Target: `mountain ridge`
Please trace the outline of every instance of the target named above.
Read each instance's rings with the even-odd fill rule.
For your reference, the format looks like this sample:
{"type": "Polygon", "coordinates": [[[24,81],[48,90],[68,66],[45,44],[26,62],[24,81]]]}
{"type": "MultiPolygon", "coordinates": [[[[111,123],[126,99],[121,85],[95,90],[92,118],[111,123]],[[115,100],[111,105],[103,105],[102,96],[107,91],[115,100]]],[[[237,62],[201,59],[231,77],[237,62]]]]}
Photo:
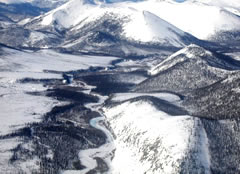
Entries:
{"type": "Polygon", "coordinates": [[[183,49],[170,56],[159,64],[154,67],[150,71],[151,77],[137,85],[137,87],[133,90],[138,91],[159,91],[182,92],[199,88],[210,85],[215,82],[224,78],[234,70],[239,70],[238,63],[240,62],[236,61],[236,66],[230,57],[224,59],[216,57],[213,53],[199,46],[194,45],[190,45],[183,49]]]}

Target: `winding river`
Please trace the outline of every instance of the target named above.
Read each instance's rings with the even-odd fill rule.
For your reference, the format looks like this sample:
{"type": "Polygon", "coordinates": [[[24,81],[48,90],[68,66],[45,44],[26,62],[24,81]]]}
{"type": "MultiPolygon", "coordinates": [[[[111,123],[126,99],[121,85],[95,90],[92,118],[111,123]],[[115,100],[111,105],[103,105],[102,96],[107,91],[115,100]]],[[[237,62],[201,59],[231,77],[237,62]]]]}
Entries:
{"type": "MultiPolygon", "coordinates": [[[[99,113],[102,116],[94,118],[90,120],[90,125],[95,128],[100,130],[105,133],[106,137],[106,143],[101,146],[97,148],[82,150],[79,153],[79,158],[82,164],[86,167],[85,169],[80,171],[81,174],[84,174],[98,167],[97,160],[95,159],[99,158],[101,159],[107,164],[108,168],[107,172],[104,173],[111,173],[111,160],[113,156],[113,151],[115,150],[114,139],[110,131],[102,124],[105,120],[105,116],[101,114],[103,113],[99,110],[101,106],[108,97],[103,96],[96,94],[91,94],[96,96],[100,99],[98,103],[89,103],[84,106],[88,108],[99,113]]],[[[91,91],[89,91],[90,95],[91,91]]]]}

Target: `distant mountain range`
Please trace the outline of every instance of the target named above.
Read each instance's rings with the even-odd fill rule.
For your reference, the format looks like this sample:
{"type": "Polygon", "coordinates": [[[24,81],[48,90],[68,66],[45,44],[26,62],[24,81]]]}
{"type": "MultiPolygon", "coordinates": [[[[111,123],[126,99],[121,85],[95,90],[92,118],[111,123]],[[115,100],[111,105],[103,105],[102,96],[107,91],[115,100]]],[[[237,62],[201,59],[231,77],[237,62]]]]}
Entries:
{"type": "MultiPolygon", "coordinates": [[[[20,8],[15,8],[13,12],[3,13],[9,16],[3,15],[2,20],[3,20],[0,38],[2,43],[13,47],[38,48],[58,48],[70,52],[74,51],[85,52],[105,53],[111,55],[115,55],[111,51],[114,47],[114,52],[121,55],[138,55],[137,51],[132,51],[142,49],[149,51],[147,48],[151,47],[155,53],[157,49],[177,50],[192,43],[208,47],[220,46],[229,48],[231,43],[231,49],[235,48],[239,40],[240,17],[237,12],[239,8],[231,6],[231,2],[228,8],[223,7],[224,2],[215,5],[211,2],[204,3],[196,1],[188,1],[180,3],[169,0],[165,1],[116,2],[112,3],[108,2],[80,0],[71,0],[61,6],[46,13],[47,9],[38,8],[43,6],[39,5],[34,6],[38,1],[31,1],[31,4],[12,4],[9,6],[31,6],[35,7],[23,15],[19,19],[27,18],[23,20],[13,19],[14,15],[10,18],[11,14],[21,13],[20,8]],[[19,37],[15,37],[8,29],[10,27],[18,33],[22,33],[19,37]],[[44,13],[38,17],[28,18],[29,17],[38,15],[44,13]],[[12,21],[19,21],[18,23],[13,25],[12,21]]],[[[8,5],[2,6],[7,10],[8,5]]],[[[51,1],[52,5],[57,1],[51,1]]],[[[66,2],[61,0],[60,4],[66,2]]],[[[54,8],[49,5],[50,9],[54,8]]]]}

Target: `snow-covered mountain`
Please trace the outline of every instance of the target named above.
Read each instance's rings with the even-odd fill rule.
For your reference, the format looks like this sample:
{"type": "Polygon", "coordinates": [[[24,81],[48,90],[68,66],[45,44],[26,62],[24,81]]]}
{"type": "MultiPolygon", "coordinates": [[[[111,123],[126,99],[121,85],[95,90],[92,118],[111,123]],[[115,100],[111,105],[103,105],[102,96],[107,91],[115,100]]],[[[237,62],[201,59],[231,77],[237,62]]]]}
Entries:
{"type": "Polygon", "coordinates": [[[140,91],[157,91],[161,90],[175,92],[181,92],[207,86],[222,79],[232,72],[228,70],[237,70],[239,63],[235,61],[228,57],[225,57],[219,54],[215,54],[200,47],[195,45],[191,45],[175,53],[150,70],[150,72],[153,76],[138,85],[135,90],[140,91]]]}
{"type": "Polygon", "coordinates": [[[158,42],[175,46],[183,46],[184,44],[180,39],[186,35],[185,33],[174,26],[163,20],[151,13],[147,11],[140,11],[134,8],[126,8],[125,6],[117,5],[96,5],[92,3],[82,1],[78,1],[74,0],[62,7],[49,13],[41,19],[41,25],[46,26],[57,24],[59,28],[67,29],[71,27],[71,31],[81,30],[83,27],[92,23],[99,19],[104,20],[103,18],[108,14],[112,19],[110,20],[118,20],[122,27],[121,35],[127,38],[142,42],[158,42]],[[79,14],[79,10],[81,11],[79,14]]]}
{"type": "MultiPolygon", "coordinates": [[[[100,16],[92,15],[71,29],[68,33],[66,41],[63,45],[64,48],[72,50],[77,48],[81,50],[87,50],[92,47],[93,49],[98,50],[102,49],[109,50],[114,47],[118,50],[131,53],[131,51],[140,49],[145,50],[151,47],[156,49],[155,52],[158,52],[157,49],[160,50],[166,48],[180,48],[192,42],[197,43],[201,41],[188,34],[178,29],[170,24],[147,11],[139,11],[135,9],[119,9],[111,8],[109,9],[103,9],[100,16]],[[95,21],[90,21],[92,17],[95,21]]],[[[134,53],[139,54],[140,50],[134,53]]]]}
{"type": "Polygon", "coordinates": [[[150,54],[159,54],[159,50],[168,50],[175,51],[191,43],[199,44],[203,45],[204,42],[199,40],[193,36],[183,31],[152,13],[148,11],[144,11],[128,6],[127,3],[120,3],[108,4],[97,2],[82,0],[72,0],[58,8],[30,20],[23,21],[17,26],[15,26],[15,30],[23,32],[24,34],[17,38],[10,33],[8,29],[0,31],[1,33],[0,38],[4,44],[15,47],[46,48],[60,48],[69,52],[83,52],[125,56],[128,55],[138,55],[142,56],[139,52],[150,52],[150,54]]]}
{"type": "MultiPolygon", "coordinates": [[[[196,1],[187,1],[180,3],[171,0],[165,1],[150,1],[128,2],[117,2],[111,3],[98,1],[82,0],[71,0],[59,7],[45,14],[39,16],[30,20],[25,20],[19,23],[16,29],[21,28],[27,32],[23,39],[20,36],[18,43],[25,47],[43,48],[56,47],[60,47],[66,50],[71,51],[81,50],[83,52],[104,52],[109,53],[113,48],[117,50],[118,54],[123,55],[131,50],[137,50],[148,47],[149,43],[151,48],[159,49],[160,46],[169,49],[173,47],[178,49],[193,43],[207,46],[207,42],[203,43],[197,39],[204,39],[216,42],[216,44],[230,47],[231,42],[237,45],[239,39],[240,17],[219,5],[215,5],[209,2],[204,3],[196,1]]],[[[1,32],[1,39],[4,44],[14,46],[20,46],[15,43],[11,43],[11,34],[4,31],[1,32]]],[[[132,54],[136,54],[140,51],[136,51],[132,54]]],[[[156,49],[152,51],[156,54],[156,49]]]]}
{"type": "MultiPolygon", "coordinates": [[[[94,28],[98,28],[98,30],[102,30],[101,26],[97,26],[99,22],[106,23],[110,21],[116,21],[119,23],[119,26],[111,26],[108,32],[114,32],[114,30],[119,30],[119,33],[114,33],[120,35],[115,37],[122,37],[125,39],[131,40],[139,42],[151,42],[161,44],[166,46],[170,46],[181,47],[190,42],[194,40],[190,35],[172,25],[166,21],[149,12],[127,7],[125,4],[110,4],[112,5],[104,4],[95,4],[95,2],[73,0],[57,9],[50,12],[32,21],[30,27],[34,27],[34,25],[37,25],[37,28],[46,28],[53,27],[59,30],[68,30],[68,35],[71,35],[71,32],[76,33],[82,32],[87,26],[89,34],[94,28]],[[36,21],[38,22],[32,26],[32,25],[36,21]]],[[[73,43],[79,42],[80,38],[73,43]]],[[[74,44],[70,41],[72,46],[74,44]]],[[[113,25],[113,23],[108,25],[113,25]]]]}
{"type": "MultiPolygon", "coordinates": [[[[179,3],[169,0],[171,1],[145,1],[137,3],[122,3],[114,5],[118,7],[132,8],[141,11],[148,11],[156,15],[174,25],[182,30],[191,34],[200,39],[207,39],[217,33],[217,32],[226,31],[238,30],[240,25],[240,21],[239,16],[232,12],[232,10],[228,10],[231,6],[231,8],[235,7],[236,10],[239,10],[239,6],[236,6],[237,3],[227,2],[220,3],[216,3],[204,1],[187,1],[183,3],[179,3]],[[204,28],[200,26],[205,26],[204,28]],[[226,9],[226,7],[230,7],[226,9]]],[[[70,8],[74,4],[79,10],[79,2],[68,3],[70,4],[64,7],[69,9],[72,12],[67,12],[67,16],[76,17],[75,12],[70,8]]],[[[74,24],[80,22],[73,19],[77,18],[71,18],[74,24]]],[[[90,1],[90,3],[99,3],[96,1],[90,1]]],[[[60,9],[64,11],[64,8],[60,9]]],[[[110,5],[113,6],[113,4],[110,5]]]]}

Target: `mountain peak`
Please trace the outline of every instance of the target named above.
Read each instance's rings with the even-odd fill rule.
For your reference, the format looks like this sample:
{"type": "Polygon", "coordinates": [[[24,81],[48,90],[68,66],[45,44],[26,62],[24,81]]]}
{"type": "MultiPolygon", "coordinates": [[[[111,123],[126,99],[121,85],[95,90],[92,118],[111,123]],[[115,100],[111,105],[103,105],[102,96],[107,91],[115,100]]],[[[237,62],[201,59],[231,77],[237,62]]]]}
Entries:
{"type": "Polygon", "coordinates": [[[229,58],[224,56],[207,50],[199,46],[192,44],[188,46],[173,54],[151,69],[150,73],[152,77],[140,83],[135,89],[135,91],[142,92],[165,91],[178,92],[182,93],[191,90],[204,87],[214,83],[226,77],[231,72],[226,69],[232,70],[236,70],[240,68],[236,66],[238,62],[235,62],[229,58]]]}
{"type": "Polygon", "coordinates": [[[186,47],[180,50],[173,54],[156,66],[152,68],[149,72],[152,75],[154,75],[171,67],[175,66],[175,65],[185,61],[188,59],[198,59],[205,55],[212,56],[212,53],[209,51],[195,44],[191,44],[186,47]],[[169,66],[164,66],[167,65],[169,66]]]}

